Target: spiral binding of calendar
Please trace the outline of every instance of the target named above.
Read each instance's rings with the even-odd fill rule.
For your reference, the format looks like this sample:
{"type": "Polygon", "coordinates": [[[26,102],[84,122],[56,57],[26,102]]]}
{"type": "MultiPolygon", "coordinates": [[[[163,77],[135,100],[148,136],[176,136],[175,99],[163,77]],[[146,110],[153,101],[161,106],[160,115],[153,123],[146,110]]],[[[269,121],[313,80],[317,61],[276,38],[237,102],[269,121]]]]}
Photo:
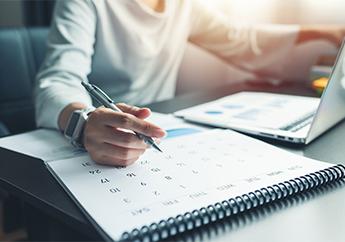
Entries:
{"type": "Polygon", "coordinates": [[[183,232],[191,230],[245,211],[298,193],[327,184],[345,177],[345,167],[342,165],[337,165],[320,171],[287,181],[253,191],[215,204],[180,215],[163,220],[158,223],[154,223],[148,226],[144,226],[140,229],[135,229],[131,232],[127,232],[122,235],[121,241],[156,241],[170,237],[183,232]]]}

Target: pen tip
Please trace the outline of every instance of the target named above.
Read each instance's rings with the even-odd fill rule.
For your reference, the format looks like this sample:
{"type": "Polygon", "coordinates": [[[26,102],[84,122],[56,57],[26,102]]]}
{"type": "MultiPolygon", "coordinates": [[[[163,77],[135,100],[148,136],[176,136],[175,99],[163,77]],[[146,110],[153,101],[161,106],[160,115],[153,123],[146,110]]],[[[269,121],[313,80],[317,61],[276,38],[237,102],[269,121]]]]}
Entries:
{"type": "Polygon", "coordinates": [[[154,143],[152,145],[154,148],[162,153],[164,152],[154,143]]]}

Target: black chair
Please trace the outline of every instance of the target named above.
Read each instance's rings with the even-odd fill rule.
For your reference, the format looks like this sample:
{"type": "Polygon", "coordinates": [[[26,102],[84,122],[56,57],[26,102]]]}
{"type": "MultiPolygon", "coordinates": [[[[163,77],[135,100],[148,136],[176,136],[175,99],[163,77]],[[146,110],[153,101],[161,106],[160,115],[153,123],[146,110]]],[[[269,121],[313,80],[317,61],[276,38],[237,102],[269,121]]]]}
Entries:
{"type": "Polygon", "coordinates": [[[5,28],[0,30],[0,136],[8,135],[9,133],[14,134],[31,130],[35,128],[33,96],[32,94],[35,76],[45,55],[46,41],[48,32],[48,28],[5,28]]]}
{"type": "MultiPolygon", "coordinates": [[[[12,134],[28,131],[35,128],[35,120],[33,98],[32,94],[35,76],[44,57],[46,44],[45,44],[48,32],[48,28],[35,28],[31,29],[21,28],[6,28],[0,30],[0,137],[12,134]]],[[[3,200],[4,214],[5,218],[3,228],[6,233],[22,227],[23,223],[22,202],[3,191],[0,191],[0,200],[3,200]]]]}
{"type": "MultiPolygon", "coordinates": [[[[48,28],[0,28],[0,137],[6,135],[19,133],[32,130],[36,128],[35,121],[33,91],[35,76],[45,55],[46,44],[46,40],[48,33],[48,28]]],[[[0,190],[0,200],[4,200],[4,214],[5,220],[3,225],[5,232],[12,231],[24,227],[28,230],[27,238],[19,238],[21,239],[37,241],[50,239],[57,240],[78,240],[87,240],[78,233],[66,227],[56,226],[56,221],[50,220],[49,216],[35,209],[29,204],[23,202],[0,190]]]]}

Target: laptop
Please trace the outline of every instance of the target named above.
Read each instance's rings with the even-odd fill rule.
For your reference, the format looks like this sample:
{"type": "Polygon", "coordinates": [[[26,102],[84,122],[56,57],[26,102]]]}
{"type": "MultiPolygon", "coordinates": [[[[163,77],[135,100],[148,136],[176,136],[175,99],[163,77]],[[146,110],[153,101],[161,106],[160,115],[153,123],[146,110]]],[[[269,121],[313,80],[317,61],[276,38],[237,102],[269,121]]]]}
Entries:
{"type": "Polygon", "coordinates": [[[224,128],[228,128],[252,135],[270,138],[298,144],[307,144],[309,143],[345,118],[345,48],[343,42],[338,55],[327,85],[321,97],[321,98],[299,96],[257,92],[241,92],[210,102],[175,112],[176,116],[183,118],[187,121],[224,128]]]}

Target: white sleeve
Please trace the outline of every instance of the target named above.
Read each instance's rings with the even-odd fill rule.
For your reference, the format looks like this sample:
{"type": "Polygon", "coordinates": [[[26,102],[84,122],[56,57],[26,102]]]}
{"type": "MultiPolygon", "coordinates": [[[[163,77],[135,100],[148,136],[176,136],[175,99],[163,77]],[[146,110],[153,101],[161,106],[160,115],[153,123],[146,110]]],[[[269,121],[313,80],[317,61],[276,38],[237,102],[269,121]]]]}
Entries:
{"type": "Polygon", "coordinates": [[[238,68],[258,73],[268,71],[271,65],[284,60],[295,44],[299,27],[295,25],[242,25],[232,22],[225,16],[220,13],[210,9],[197,0],[193,0],[192,23],[191,31],[189,40],[193,43],[205,49],[221,58],[230,64],[237,66],[238,68]]]}
{"type": "Polygon", "coordinates": [[[46,57],[36,78],[35,96],[36,122],[38,127],[58,128],[58,120],[60,112],[69,104],[73,102],[81,102],[88,106],[92,106],[92,102],[90,97],[79,82],[87,80],[87,76],[91,70],[91,60],[94,50],[96,19],[94,7],[91,1],[87,0],[80,0],[76,1],[66,0],[59,0],[56,4],[54,18],[50,31],[48,39],[46,57]]]}

